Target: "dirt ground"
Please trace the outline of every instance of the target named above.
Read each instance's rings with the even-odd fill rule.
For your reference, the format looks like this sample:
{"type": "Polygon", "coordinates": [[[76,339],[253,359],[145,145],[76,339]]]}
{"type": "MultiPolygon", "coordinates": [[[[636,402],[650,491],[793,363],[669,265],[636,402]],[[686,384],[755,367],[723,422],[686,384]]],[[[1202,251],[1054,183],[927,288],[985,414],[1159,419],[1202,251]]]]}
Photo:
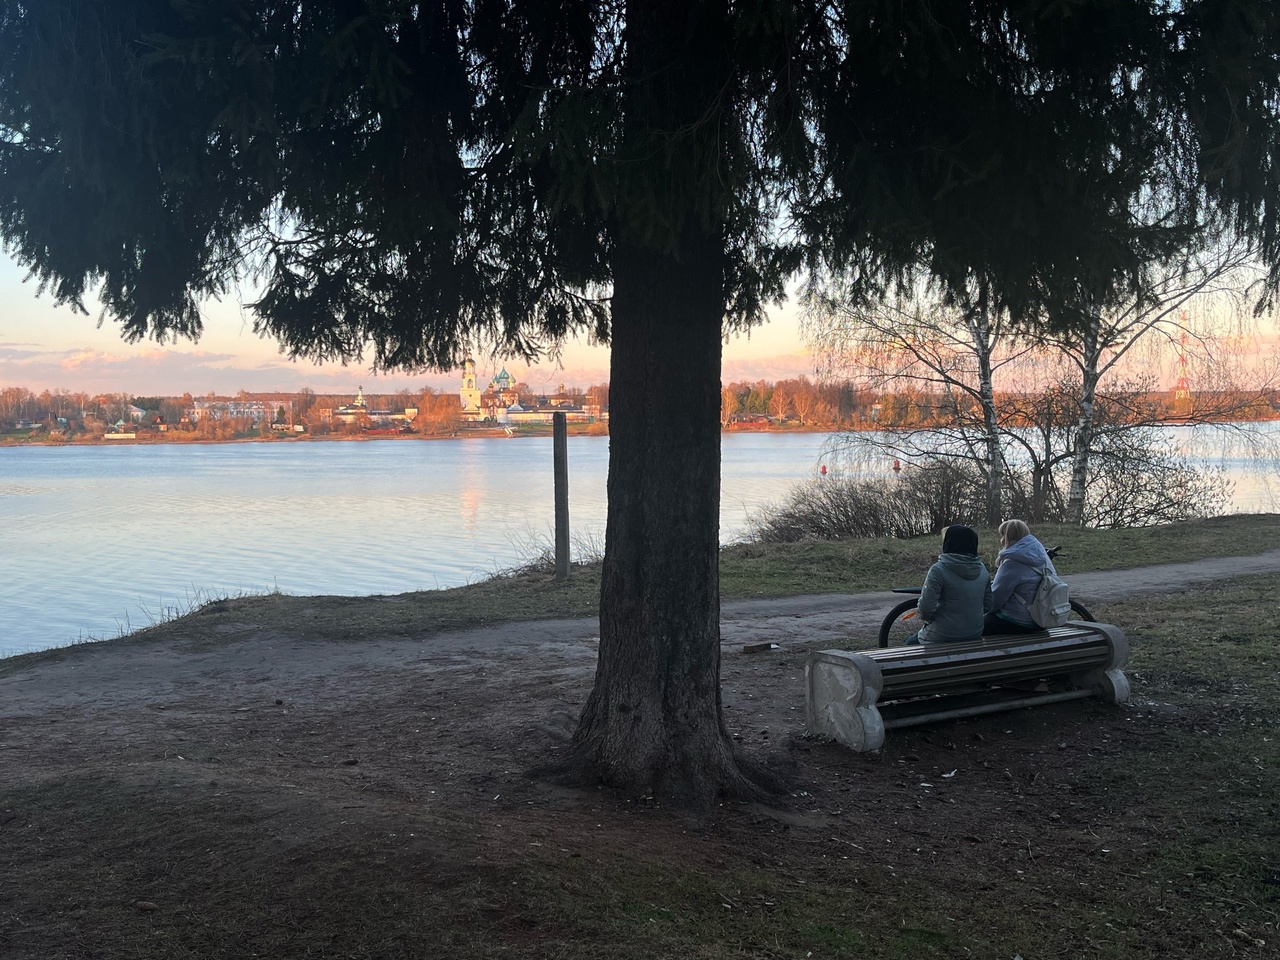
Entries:
{"type": "MultiPolygon", "coordinates": [[[[10,672],[0,668],[0,746],[9,772],[56,764],[110,762],[109,752],[150,741],[184,743],[183,729],[199,740],[241,739],[263,725],[284,729],[322,717],[384,708],[399,702],[412,711],[415,734],[427,723],[435,745],[425,744],[468,778],[495,779],[493,750],[511,745],[513,731],[532,728],[546,732],[548,750],[568,732],[591,684],[599,628],[594,618],[509,623],[409,640],[364,639],[360,642],[317,644],[303,637],[251,631],[252,625],[224,625],[227,641],[184,643],[180,630],[163,630],[164,643],[153,640],[155,633],[74,647],[62,658],[10,672]],[[59,724],[61,745],[51,746],[46,725],[59,724]],[[66,744],[83,744],[82,757],[66,744]]],[[[722,698],[729,729],[747,744],[800,734],[803,726],[803,654],[826,645],[848,647],[850,637],[872,638],[882,616],[900,597],[884,591],[726,603],[722,611],[722,698]],[[766,641],[779,646],[766,654],[744,654],[743,647],[766,641]]],[[[1072,576],[1073,595],[1091,606],[1248,574],[1280,571],[1279,550],[1255,556],[1213,559],[1072,576]]],[[[356,728],[345,750],[357,759],[377,747],[356,728]]],[[[375,729],[394,726],[389,715],[375,729]]]]}
{"type": "MultiPolygon", "coordinates": [[[[1072,857],[1097,858],[1106,845],[1107,789],[1090,770],[1089,759],[1115,754],[1140,737],[1157,737],[1160,706],[1140,694],[1124,708],[1078,703],[893,733],[881,754],[860,756],[804,737],[804,662],[807,651],[871,636],[896,595],[874,592],[732,603],[723,607],[723,707],[728,728],[748,756],[786,758],[796,790],[781,806],[735,808],[689,852],[686,823],[652,815],[639,836],[619,816],[644,813],[645,800],[566,790],[526,775],[565,746],[592,681],[598,629],[591,619],[518,623],[420,638],[327,643],[227,625],[225,640],[193,642],[171,632],[161,644],[145,635],[78,647],[58,658],[0,671],[0,789],[16,791],[56,782],[133,786],[140,804],[158,792],[187,791],[210,810],[249,811],[271,822],[263,840],[280,857],[359,819],[361,831],[389,835],[419,856],[411,826],[447,821],[455,811],[486,811],[483,846],[493,852],[531,846],[583,851],[593,844],[671,846],[672,855],[701,857],[713,868],[729,849],[754,850],[760,859],[783,865],[799,844],[837,862],[852,855],[893,878],[895,866],[936,864],[939,875],[985,884],[965,858],[980,847],[986,872],[1041,876],[1048,885],[1070,875],[1072,857]],[[1099,836],[1097,845],[1040,855],[1036,830],[1068,824],[1099,836]],[[779,645],[766,653],[743,653],[744,645],[768,641],[779,645]]],[[[1280,570],[1280,550],[1265,555],[1072,576],[1073,595],[1099,608],[1140,594],[1175,592],[1197,582],[1280,570]]],[[[13,957],[114,955],[71,951],[53,919],[32,932],[29,907],[10,903],[8,916],[0,906],[0,943],[8,936],[13,957]],[[41,952],[54,940],[61,952],[41,952]]],[[[116,878],[101,896],[130,903],[163,899],[153,886],[116,878]]],[[[0,809],[0,839],[12,843],[35,814],[0,809]]],[[[1220,932],[1236,955],[1255,955],[1228,915],[1220,932]]],[[[1088,943],[1063,943],[1059,956],[1083,955],[1088,943]]],[[[1177,826],[1149,823],[1152,842],[1177,826]]],[[[1028,894],[1029,912],[1052,908],[1028,894]]],[[[1154,927],[1147,934],[1154,949],[1165,934],[1154,927]]],[[[448,860],[437,845],[429,856],[448,860]]]]}

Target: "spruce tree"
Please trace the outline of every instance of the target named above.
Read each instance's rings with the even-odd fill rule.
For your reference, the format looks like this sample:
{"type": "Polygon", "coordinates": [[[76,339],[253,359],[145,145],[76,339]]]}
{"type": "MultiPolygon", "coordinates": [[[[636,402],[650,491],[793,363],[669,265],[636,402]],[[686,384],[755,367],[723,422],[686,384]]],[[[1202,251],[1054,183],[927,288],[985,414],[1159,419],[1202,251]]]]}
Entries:
{"type": "Polygon", "coordinates": [[[426,0],[0,0],[0,236],[56,300],[81,306],[93,288],[128,339],[199,336],[201,303],[251,277],[262,294],[253,307],[256,329],[299,358],[368,360],[378,369],[454,368],[477,341],[529,358],[575,332],[611,343],[611,455],[599,666],[565,772],[698,807],[763,784],[735,753],[720,712],[718,565],[720,354],[725,331],[754,324],[797,276],[868,298],[923,274],[959,288],[978,275],[1015,315],[1041,309],[1068,324],[1079,291],[1135,290],[1144,265],[1173,250],[1211,217],[1252,241],[1277,280],[1280,261],[1276,211],[1277,16],[1271,4],[1238,0],[971,0],[426,0]]]}

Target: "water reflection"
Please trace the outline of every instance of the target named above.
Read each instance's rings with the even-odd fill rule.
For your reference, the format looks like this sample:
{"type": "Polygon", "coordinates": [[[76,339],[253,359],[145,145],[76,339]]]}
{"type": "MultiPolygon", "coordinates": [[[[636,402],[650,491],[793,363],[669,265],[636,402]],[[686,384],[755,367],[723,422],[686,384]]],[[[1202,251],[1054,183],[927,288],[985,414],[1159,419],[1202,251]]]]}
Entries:
{"type": "Polygon", "coordinates": [[[478,528],[480,507],[483,497],[481,490],[471,487],[463,489],[461,500],[463,527],[468,533],[474,533],[478,528]]]}

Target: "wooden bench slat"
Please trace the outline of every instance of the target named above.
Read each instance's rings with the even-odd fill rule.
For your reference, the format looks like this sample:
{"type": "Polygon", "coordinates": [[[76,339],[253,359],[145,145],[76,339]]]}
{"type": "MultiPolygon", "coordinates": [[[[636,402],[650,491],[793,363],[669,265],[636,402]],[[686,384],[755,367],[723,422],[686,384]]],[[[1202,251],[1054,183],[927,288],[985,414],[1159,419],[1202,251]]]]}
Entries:
{"type": "Polygon", "coordinates": [[[1105,659],[1110,656],[1111,647],[1104,640],[1094,639],[1072,645],[1021,647],[1002,649],[987,649],[955,654],[923,654],[913,658],[886,661],[873,657],[885,673],[911,673],[915,671],[954,667],[959,668],[971,664],[990,664],[1015,660],[1035,659],[1048,661],[1059,658],[1095,657],[1105,659]]]}
{"type": "Polygon", "coordinates": [[[906,661],[929,657],[965,657],[983,651],[989,651],[1000,654],[1015,650],[1034,648],[1059,648],[1072,647],[1084,642],[1094,642],[1107,644],[1107,637],[1095,631],[1076,628],[1054,628],[1049,631],[1027,634],[984,638],[976,641],[926,643],[905,647],[869,650],[863,652],[871,658],[882,662],[906,661]]]}
{"type": "Polygon", "coordinates": [[[912,665],[908,670],[883,670],[885,693],[901,686],[935,682],[945,683],[949,680],[975,676],[1003,677],[1007,678],[1044,671],[1055,673],[1071,673],[1107,664],[1110,659],[1110,650],[1100,646],[1074,650],[1044,651],[1026,652],[1007,657],[985,657],[981,659],[912,665]]]}
{"type": "Polygon", "coordinates": [[[1128,657],[1128,643],[1122,631],[1109,624],[1078,623],[1041,632],[985,638],[975,641],[915,645],[911,647],[853,652],[834,650],[811,653],[806,669],[808,718],[811,730],[834,738],[856,750],[876,750],[882,743],[885,729],[1024,706],[1097,696],[1116,703],[1128,699],[1129,685],[1121,669],[1128,657]],[[1054,681],[1054,691],[1034,693],[1000,686],[1027,680],[1054,681]]]}

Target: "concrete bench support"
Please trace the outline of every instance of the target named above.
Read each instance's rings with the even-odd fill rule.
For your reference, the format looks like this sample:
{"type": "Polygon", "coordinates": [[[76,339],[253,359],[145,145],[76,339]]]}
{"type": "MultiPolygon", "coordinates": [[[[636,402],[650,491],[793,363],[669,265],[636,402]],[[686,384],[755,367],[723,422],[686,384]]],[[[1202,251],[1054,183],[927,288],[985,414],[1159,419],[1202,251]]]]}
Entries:
{"type": "Polygon", "coordinates": [[[876,661],[865,654],[838,650],[812,652],[806,665],[807,711],[808,730],[816,735],[833,739],[857,751],[872,751],[880,749],[884,742],[885,728],[877,703],[882,687],[882,674],[876,661]]]}
{"type": "Polygon", "coordinates": [[[1127,640],[1120,629],[1109,624],[1077,623],[1033,634],[995,637],[967,643],[945,643],[855,652],[829,649],[811,654],[806,667],[806,701],[808,730],[814,735],[831,738],[856,751],[875,751],[883,745],[886,730],[1016,708],[1094,697],[1116,704],[1129,698],[1129,685],[1121,669],[1129,657],[1127,640]],[[1048,689],[1031,689],[1042,681],[1048,689]]]}

